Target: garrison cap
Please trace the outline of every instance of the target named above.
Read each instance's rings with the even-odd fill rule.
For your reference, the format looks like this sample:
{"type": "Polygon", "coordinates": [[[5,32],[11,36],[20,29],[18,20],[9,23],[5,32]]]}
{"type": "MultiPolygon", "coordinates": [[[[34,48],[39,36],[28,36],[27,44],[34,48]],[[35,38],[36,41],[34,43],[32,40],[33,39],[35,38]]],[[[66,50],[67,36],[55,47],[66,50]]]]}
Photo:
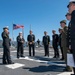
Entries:
{"type": "Polygon", "coordinates": [[[67,13],[65,16],[72,15],[69,13],[67,13]]]}
{"type": "Polygon", "coordinates": [[[62,20],[62,21],[59,22],[61,23],[65,23],[66,25],[66,20],[62,20]]]}

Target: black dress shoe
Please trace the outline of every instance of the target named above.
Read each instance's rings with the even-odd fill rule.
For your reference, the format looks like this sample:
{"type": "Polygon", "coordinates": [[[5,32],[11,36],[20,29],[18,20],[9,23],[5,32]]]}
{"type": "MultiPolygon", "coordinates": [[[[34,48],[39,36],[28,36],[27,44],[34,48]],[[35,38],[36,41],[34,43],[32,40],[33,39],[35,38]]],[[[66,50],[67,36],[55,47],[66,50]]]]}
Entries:
{"type": "Polygon", "coordinates": [[[26,56],[22,56],[20,57],[24,57],[26,56]]]}
{"type": "Polygon", "coordinates": [[[19,59],[19,56],[16,57],[19,59]]]}
{"type": "Polygon", "coordinates": [[[52,57],[55,58],[56,58],[56,56],[52,57]]]}
{"type": "Polygon", "coordinates": [[[9,64],[7,63],[2,63],[5,64],[9,64]]]}
{"type": "Polygon", "coordinates": [[[70,69],[64,69],[64,71],[71,72],[73,71],[70,69]]]}
{"type": "Polygon", "coordinates": [[[10,64],[14,64],[14,62],[9,62],[11,63],[7,63],[10,64]]]}
{"type": "Polygon", "coordinates": [[[3,62],[3,64],[9,64],[7,62],[3,62]]]}
{"type": "Polygon", "coordinates": [[[59,59],[62,60],[64,60],[64,58],[59,59]]]}
{"type": "Polygon", "coordinates": [[[71,74],[71,75],[75,75],[75,74],[71,74]]]}
{"type": "Polygon", "coordinates": [[[46,56],[45,54],[44,56],[46,56]]]}

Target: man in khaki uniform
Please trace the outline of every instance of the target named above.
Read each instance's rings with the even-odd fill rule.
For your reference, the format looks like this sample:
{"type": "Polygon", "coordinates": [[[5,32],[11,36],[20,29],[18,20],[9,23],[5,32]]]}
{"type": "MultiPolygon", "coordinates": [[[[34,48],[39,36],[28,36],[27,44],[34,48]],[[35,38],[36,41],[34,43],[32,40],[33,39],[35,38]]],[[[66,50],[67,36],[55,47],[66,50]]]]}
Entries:
{"type": "Polygon", "coordinates": [[[60,20],[60,24],[63,29],[62,30],[61,43],[61,45],[63,49],[63,53],[66,65],[66,69],[64,70],[68,71],[72,71],[71,70],[69,66],[67,66],[67,49],[68,51],[67,46],[67,39],[66,41],[68,27],[66,25],[66,20],[62,20],[61,22],[60,20]]]}
{"type": "Polygon", "coordinates": [[[62,30],[63,29],[59,28],[59,39],[58,40],[59,44],[58,44],[60,47],[61,52],[62,56],[63,57],[59,60],[64,60],[63,49],[61,45],[61,42],[62,30]]]}

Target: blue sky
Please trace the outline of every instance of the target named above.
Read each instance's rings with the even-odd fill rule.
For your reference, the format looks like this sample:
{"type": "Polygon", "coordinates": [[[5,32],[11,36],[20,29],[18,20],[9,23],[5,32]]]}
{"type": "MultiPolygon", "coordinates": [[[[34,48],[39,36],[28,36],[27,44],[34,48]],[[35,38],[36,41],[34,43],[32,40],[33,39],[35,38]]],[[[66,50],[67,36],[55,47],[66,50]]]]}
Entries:
{"type": "MultiPolygon", "coordinates": [[[[8,26],[9,26],[10,37],[12,38],[12,25],[13,23],[18,24],[24,25],[25,29],[24,27],[24,34],[25,40],[27,40],[27,36],[29,33],[30,28],[30,24],[31,24],[31,28],[36,37],[36,41],[39,38],[41,41],[42,39],[43,34],[44,36],[43,32],[46,31],[48,32],[48,36],[49,34],[51,39],[52,39],[52,31],[54,28],[57,32],[58,34],[58,28],[60,28],[60,21],[64,19],[66,19],[65,16],[66,12],[67,14],[68,8],[67,10],[67,5],[69,2],[69,0],[0,0],[0,34],[2,33],[3,29],[3,27],[8,26]]],[[[22,31],[22,29],[18,29],[13,31],[14,37],[15,40],[17,36],[20,31],[22,31]]],[[[1,35],[0,38],[1,40],[1,35]]]]}

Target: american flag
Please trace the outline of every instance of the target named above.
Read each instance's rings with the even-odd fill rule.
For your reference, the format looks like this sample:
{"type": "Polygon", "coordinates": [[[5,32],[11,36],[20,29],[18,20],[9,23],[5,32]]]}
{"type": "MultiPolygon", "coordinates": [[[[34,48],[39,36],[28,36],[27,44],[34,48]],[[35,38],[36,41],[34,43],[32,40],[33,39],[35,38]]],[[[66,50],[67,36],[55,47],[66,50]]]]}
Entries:
{"type": "Polygon", "coordinates": [[[13,30],[16,29],[20,28],[24,28],[24,26],[22,25],[17,24],[13,24],[13,30]]]}

